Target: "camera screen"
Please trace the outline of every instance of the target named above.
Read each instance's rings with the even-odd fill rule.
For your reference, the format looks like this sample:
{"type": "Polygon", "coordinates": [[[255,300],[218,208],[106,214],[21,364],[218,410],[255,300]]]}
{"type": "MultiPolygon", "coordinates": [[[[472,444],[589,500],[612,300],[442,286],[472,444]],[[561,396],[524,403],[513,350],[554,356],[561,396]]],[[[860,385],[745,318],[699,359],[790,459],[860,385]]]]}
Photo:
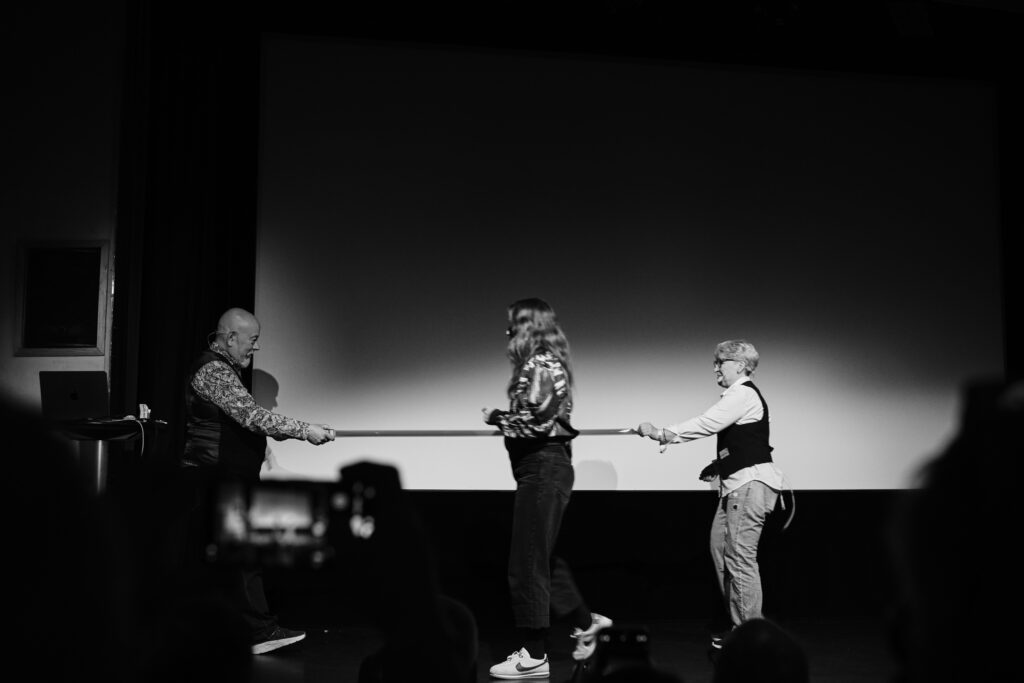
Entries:
{"type": "Polygon", "coordinates": [[[214,561],[277,566],[321,566],[332,558],[333,550],[328,540],[330,521],[330,494],[326,487],[306,482],[261,482],[253,485],[224,484],[218,490],[213,513],[212,541],[208,547],[208,558],[214,561]]]}

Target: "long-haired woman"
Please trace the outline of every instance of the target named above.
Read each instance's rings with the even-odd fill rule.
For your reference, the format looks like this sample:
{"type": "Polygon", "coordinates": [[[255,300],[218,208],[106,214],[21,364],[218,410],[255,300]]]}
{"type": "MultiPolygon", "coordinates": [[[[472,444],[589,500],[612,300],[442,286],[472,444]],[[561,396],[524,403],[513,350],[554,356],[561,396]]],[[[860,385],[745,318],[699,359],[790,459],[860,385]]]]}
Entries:
{"type": "Polygon", "coordinates": [[[546,642],[552,617],[570,621],[576,643],[572,658],[582,662],[594,653],[597,632],[612,625],[611,619],[589,611],[575,584],[567,564],[553,552],[575,479],[571,458],[571,440],[579,433],[571,424],[574,386],[569,344],[550,305],[541,299],[530,298],[517,301],[508,307],[507,352],[513,369],[508,386],[509,410],[483,408],[485,422],[501,429],[516,483],[508,574],[512,611],[523,647],[490,669],[491,676],[506,679],[537,678],[550,676],[546,642]]]}

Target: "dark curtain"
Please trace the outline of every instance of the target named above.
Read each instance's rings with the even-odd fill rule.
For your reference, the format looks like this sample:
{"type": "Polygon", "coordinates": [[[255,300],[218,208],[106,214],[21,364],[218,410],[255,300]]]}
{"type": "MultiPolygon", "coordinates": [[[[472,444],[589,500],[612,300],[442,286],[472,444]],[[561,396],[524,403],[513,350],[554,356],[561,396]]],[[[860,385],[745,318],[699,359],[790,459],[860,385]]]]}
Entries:
{"type": "Polygon", "coordinates": [[[253,310],[254,299],[259,75],[259,32],[241,5],[185,1],[129,0],[120,151],[118,215],[115,244],[115,283],[111,365],[111,413],[135,413],[138,402],[149,404],[153,417],[168,421],[164,454],[173,458],[181,448],[184,372],[191,361],[203,348],[221,313],[234,305],[253,310]]]}
{"type": "Polygon", "coordinates": [[[997,102],[998,108],[997,133],[998,137],[1002,236],[1001,246],[1005,365],[1007,380],[1024,380],[1024,358],[1016,352],[1024,341],[1024,316],[1020,315],[1024,307],[1024,271],[1019,266],[1020,255],[1024,252],[1024,197],[1020,190],[1024,182],[1024,137],[1020,123],[1024,118],[1024,72],[1007,64],[999,89],[997,102]]]}

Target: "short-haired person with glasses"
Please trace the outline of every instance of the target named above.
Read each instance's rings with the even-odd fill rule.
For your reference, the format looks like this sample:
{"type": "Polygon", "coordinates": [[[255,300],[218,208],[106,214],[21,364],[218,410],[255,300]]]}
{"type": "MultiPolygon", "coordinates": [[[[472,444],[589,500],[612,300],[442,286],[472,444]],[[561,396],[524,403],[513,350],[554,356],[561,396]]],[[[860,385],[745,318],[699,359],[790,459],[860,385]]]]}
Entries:
{"type": "MultiPolygon", "coordinates": [[[[713,435],[717,436],[716,459],[700,473],[700,479],[710,482],[718,481],[719,501],[710,531],[710,548],[718,582],[733,628],[749,620],[762,617],[762,588],[757,558],[759,541],[767,517],[773,510],[785,486],[783,473],[772,461],[769,425],[769,410],[760,390],[751,380],[759,361],[759,354],[752,344],[744,340],[727,340],[716,345],[713,366],[717,383],[723,390],[718,401],[702,414],[679,423],[658,428],[647,422],[641,423],[636,430],[641,436],[659,441],[663,453],[670,444],[687,442],[713,435]]],[[[713,649],[720,649],[723,634],[713,634],[711,644],[713,649]]]]}

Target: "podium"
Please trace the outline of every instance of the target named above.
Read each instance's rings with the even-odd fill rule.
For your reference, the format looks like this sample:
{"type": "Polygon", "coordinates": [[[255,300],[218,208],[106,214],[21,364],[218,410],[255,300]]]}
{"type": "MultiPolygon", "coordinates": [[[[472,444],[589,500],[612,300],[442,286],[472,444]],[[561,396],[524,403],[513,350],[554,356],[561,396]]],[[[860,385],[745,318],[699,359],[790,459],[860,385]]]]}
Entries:
{"type": "Polygon", "coordinates": [[[77,443],[78,463],[87,479],[91,491],[97,495],[105,493],[109,464],[109,443],[116,441],[129,441],[151,439],[155,445],[157,430],[168,424],[162,420],[147,419],[141,420],[110,417],[108,418],[88,418],[62,421],[57,424],[57,431],[63,436],[77,443]]]}

